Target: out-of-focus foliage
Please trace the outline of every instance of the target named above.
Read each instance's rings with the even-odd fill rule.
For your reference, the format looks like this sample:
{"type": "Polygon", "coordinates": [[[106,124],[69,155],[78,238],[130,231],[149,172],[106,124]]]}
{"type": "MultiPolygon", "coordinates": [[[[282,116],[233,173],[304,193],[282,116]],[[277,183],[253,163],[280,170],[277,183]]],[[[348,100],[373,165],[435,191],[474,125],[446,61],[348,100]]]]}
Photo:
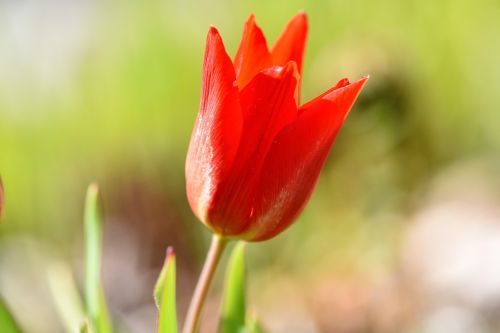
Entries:
{"type": "Polygon", "coordinates": [[[232,251],[232,252],[227,265],[224,283],[224,288],[221,309],[220,323],[218,332],[223,333],[238,332],[244,330],[246,325],[246,275],[245,252],[245,243],[239,241],[232,251]]]}
{"type": "Polygon", "coordinates": [[[164,265],[160,273],[160,275],[155,287],[155,300],[157,303],[159,313],[158,318],[158,333],[177,333],[176,288],[176,270],[175,255],[172,249],[168,248],[167,254],[164,265]]]}
{"type": "Polygon", "coordinates": [[[88,188],[85,202],[84,225],[85,251],[85,302],[87,315],[89,316],[91,328],[98,333],[113,333],[111,321],[110,321],[104,292],[102,284],[101,270],[102,254],[102,228],[103,223],[100,202],[99,187],[95,184],[91,184],[88,188]]]}
{"type": "Polygon", "coordinates": [[[5,333],[21,333],[21,332],[17,324],[10,311],[4,303],[2,299],[0,297],[0,326],[5,333]]]}
{"type": "Polygon", "coordinates": [[[198,105],[205,38],[210,23],[219,27],[229,53],[234,55],[247,15],[253,11],[271,44],[289,18],[301,9],[309,13],[310,29],[302,86],[304,101],[331,87],[341,77],[357,78],[368,73],[372,76],[338,138],[312,200],[297,223],[274,241],[247,247],[250,271],[249,304],[256,305],[266,327],[273,332],[404,332],[418,329],[428,332],[445,332],[450,322],[474,332],[490,332],[500,325],[492,314],[500,302],[500,287],[491,281],[500,281],[499,262],[481,243],[494,249],[499,240],[495,239],[499,198],[500,100],[500,42],[500,2],[488,0],[395,1],[286,0],[245,2],[222,0],[162,1],[29,0],[0,2],[0,167],[7,205],[0,226],[0,291],[13,313],[30,313],[27,323],[20,323],[25,332],[53,333],[63,329],[54,312],[44,269],[55,261],[74,268],[83,286],[81,215],[86,184],[96,180],[105,194],[104,211],[105,216],[103,274],[111,311],[130,332],[154,331],[156,311],[150,296],[168,244],[176,247],[177,257],[179,314],[182,318],[209,236],[191,214],[184,193],[184,159],[198,105]],[[418,250],[431,248],[442,255],[417,256],[418,250]],[[452,261],[458,270],[443,270],[452,261]],[[444,242],[452,249],[448,252],[438,246],[444,242]],[[453,223],[457,216],[470,218],[453,223]],[[447,238],[452,227],[454,237],[447,238]]]}

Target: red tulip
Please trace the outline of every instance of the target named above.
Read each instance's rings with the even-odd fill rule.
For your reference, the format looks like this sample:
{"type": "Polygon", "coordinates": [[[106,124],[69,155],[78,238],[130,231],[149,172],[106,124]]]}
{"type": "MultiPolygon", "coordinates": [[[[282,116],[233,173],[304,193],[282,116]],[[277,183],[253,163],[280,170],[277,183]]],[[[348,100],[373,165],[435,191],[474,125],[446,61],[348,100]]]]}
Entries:
{"type": "Polygon", "coordinates": [[[200,109],[193,131],[186,163],[187,196],[192,209],[199,219],[215,233],[224,237],[256,241],[272,238],[290,225],[303,209],[314,188],[336,135],[368,77],[352,83],[345,79],[340,80],[334,87],[305,104],[299,105],[299,88],[307,29],[307,16],[300,12],[288,24],[272,48],[268,49],[264,35],[252,15],[247,21],[239,48],[233,62],[228,55],[216,27],[211,27],[208,33],[204,60],[200,109]]]}

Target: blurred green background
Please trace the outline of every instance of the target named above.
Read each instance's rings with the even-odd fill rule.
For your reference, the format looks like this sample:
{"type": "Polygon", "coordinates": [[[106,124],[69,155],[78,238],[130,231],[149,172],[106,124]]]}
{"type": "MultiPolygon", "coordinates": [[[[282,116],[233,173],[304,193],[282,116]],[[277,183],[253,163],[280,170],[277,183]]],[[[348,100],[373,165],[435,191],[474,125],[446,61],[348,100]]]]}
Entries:
{"type": "MultiPolygon", "coordinates": [[[[289,19],[301,9],[308,13],[310,27],[302,88],[304,101],[314,97],[345,77],[355,79],[370,73],[370,79],[341,132],[308,207],[294,226],[272,241],[249,246],[251,303],[272,332],[498,332],[500,302],[500,163],[498,153],[500,146],[500,2],[491,0],[440,0],[435,2],[382,0],[255,1],[201,0],[104,1],[6,0],[0,2],[0,170],[5,186],[6,206],[0,229],[0,293],[28,332],[63,332],[50,291],[51,268],[55,263],[73,271],[78,284],[81,280],[83,200],[87,184],[96,180],[101,186],[105,209],[104,281],[113,315],[131,332],[152,332],[156,324],[151,290],[168,245],[174,245],[178,254],[180,316],[184,311],[208,244],[209,232],[193,217],[184,194],[184,160],[199,102],[202,63],[206,33],[210,25],[218,26],[230,55],[234,55],[247,17],[254,12],[271,45],[289,19]]],[[[218,288],[217,283],[207,310],[207,333],[217,309],[218,288]]]]}

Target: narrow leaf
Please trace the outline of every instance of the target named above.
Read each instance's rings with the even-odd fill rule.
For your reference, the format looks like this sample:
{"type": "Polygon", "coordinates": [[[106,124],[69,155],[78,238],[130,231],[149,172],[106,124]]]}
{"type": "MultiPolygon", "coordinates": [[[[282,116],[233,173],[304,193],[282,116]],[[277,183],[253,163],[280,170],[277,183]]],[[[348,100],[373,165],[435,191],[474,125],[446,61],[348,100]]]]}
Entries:
{"type": "Polygon", "coordinates": [[[47,266],[47,278],[50,291],[54,301],[55,308],[65,328],[66,332],[71,333],[75,332],[75,323],[81,322],[85,318],[83,302],[80,295],[76,282],[69,266],[62,262],[55,262],[47,266]]]}
{"type": "Polygon", "coordinates": [[[245,245],[243,242],[239,242],[234,248],[228,263],[224,285],[224,290],[223,301],[220,325],[219,326],[219,333],[233,333],[242,331],[245,327],[246,301],[246,280],[245,257],[245,245]]]}
{"type": "Polygon", "coordinates": [[[4,201],[4,193],[3,184],[1,176],[0,177],[0,221],[2,216],[3,211],[4,201]]]}
{"type": "Polygon", "coordinates": [[[174,252],[172,248],[168,248],[165,262],[155,287],[155,299],[159,308],[158,333],[176,333],[177,331],[176,294],[176,264],[174,252]]]}
{"type": "Polygon", "coordinates": [[[85,230],[85,297],[86,309],[91,321],[90,326],[95,329],[96,333],[111,333],[112,329],[104,296],[101,279],[102,237],[102,220],[99,202],[99,190],[97,184],[92,184],[88,187],[85,208],[84,226],[85,230]]]}
{"type": "Polygon", "coordinates": [[[154,299],[158,310],[160,309],[162,294],[165,283],[165,281],[167,277],[167,273],[169,268],[168,263],[169,265],[169,261],[168,261],[170,256],[175,256],[174,251],[172,247],[168,247],[166,252],[166,256],[163,267],[162,268],[160,272],[160,274],[156,282],[154,290],[154,299]]]}
{"type": "Polygon", "coordinates": [[[87,319],[80,327],[80,328],[79,332],[82,333],[92,333],[92,332],[89,321],[87,319]]]}
{"type": "Polygon", "coordinates": [[[22,332],[11,313],[10,312],[7,306],[4,302],[0,296],[0,324],[1,332],[4,333],[20,333],[22,332]]]}
{"type": "Polygon", "coordinates": [[[99,284],[99,312],[97,318],[96,325],[96,329],[97,333],[112,333],[113,331],[111,320],[110,321],[109,313],[102,284],[99,284]]]}
{"type": "Polygon", "coordinates": [[[254,311],[248,317],[247,319],[245,333],[266,333],[261,324],[260,321],[254,311]]]}

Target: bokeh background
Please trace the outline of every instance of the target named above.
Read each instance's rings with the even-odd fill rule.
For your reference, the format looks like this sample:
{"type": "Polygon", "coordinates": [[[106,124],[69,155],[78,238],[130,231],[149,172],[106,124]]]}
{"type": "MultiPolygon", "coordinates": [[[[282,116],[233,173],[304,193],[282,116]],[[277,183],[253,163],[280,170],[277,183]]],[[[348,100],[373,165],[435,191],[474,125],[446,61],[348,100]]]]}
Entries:
{"type": "MultiPolygon", "coordinates": [[[[219,28],[229,53],[234,56],[246,17],[254,12],[271,45],[291,16],[304,9],[310,18],[310,29],[302,88],[304,101],[314,97],[345,76],[355,79],[370,73],[371,77],[338,138],[311,200],[298,222],[274,240],[248,246],[250,302],[270,332],[313,333],[411,332],[498,332],[500,328],[500,155],[500,2],[492,0],[382,1],[358,0],[278,1],[180,0],[122,1],[71,0],[0,0],[0,171],[5,185],[6,206],[0,229],[0,293],[28,333],[64,333],[65,323],[58,318],[63,306],[54,301],[54,291],[75,300],[73,285],[81,286],[83,200],[86,187],[92,180],[100,183],[105,209],[104,283],[112,314],[125,332],[154,332],[155,310],[151,294],[167,245],[173,245],[178,255],[179,317],[183,317],[210,235],[189,210],[184,189],[184,158],[198,107],[205,36],[211,23],[219,28]]],[[[205,333],[214,331],[222,274],[221,268],[207,307],[205,333]]]]}

